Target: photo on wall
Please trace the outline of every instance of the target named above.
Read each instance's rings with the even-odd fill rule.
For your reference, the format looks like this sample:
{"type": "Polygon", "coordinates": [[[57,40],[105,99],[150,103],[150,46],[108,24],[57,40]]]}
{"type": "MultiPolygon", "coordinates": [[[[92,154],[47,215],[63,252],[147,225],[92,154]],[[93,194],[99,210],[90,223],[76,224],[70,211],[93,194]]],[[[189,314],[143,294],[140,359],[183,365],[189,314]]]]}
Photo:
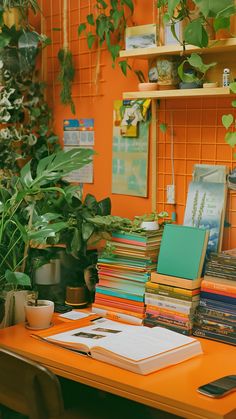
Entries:
{"type": "Polygon", "coordinates": [[[141,101],[115,101],[114,106],[113,136],[112,153],[112,193],[129,195],[134,196],[147,197],[148,193],[148,163],[149,141],[149,119],[147,116],[150,105],[150,101],[145,99],[141,101]]]}

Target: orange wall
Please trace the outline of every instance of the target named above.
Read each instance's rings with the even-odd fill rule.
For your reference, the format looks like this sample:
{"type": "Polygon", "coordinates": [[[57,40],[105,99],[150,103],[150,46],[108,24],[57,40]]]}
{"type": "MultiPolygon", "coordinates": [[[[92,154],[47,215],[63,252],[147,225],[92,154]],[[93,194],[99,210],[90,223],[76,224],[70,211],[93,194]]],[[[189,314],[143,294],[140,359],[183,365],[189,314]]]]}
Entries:
{"type": "MultiPolygon", "coordinates": [[[[70,47],[73,53],[76,69],[76,75],[73,87],[73,97],[76,107],[76,116],[72,115],[69,108],[60,104],[59,98],[60,86],[57,79],[58,75],[57,51],[62,45],[62,32],[51,30],[62,26],[62,1],[42,0],[44,17],[42,21],[43,28],[52,39],[52,46],[48,47],[44,57],[44,70],[48,83],[48,99],[54,111],[55,129],[62,139],[64,118],[95,118],[95,145],[96,155],[94,161],[94,184],[85,186],[84,191],[94,194],[98,200],[110,195],[112,202],[112,213],[131,218],[135,215],[150,212],[152,207],[151,186],[151,152],[149,157],[150,161],[149,170],[149,193],[147,198],[141,198],[115,194],[111,194],[112,156],[112,130],[113,104],[114,100],[122,98],[122,91],[137,91],[137,80],[133,73],[128,78],[124,77],[118,68],[112,70],[110,58],[104,50],[101,55],[101,67],[100,82],[98,92],[93,84],[97,53],[88,50],[84,39],[78,39],[77,30],[79,24],[89,12],[91,0],[68,0],[69,37],[70,47]]],[[[175,212],[177,216],[177,222],[182,223],[188,184],[191,179],[193,164],[197,163],[218,164],[225,164],[232,168],[232,151],[224,141],[224,135],[225,131],[221,123],[221,115],[232,111],[229,99],[215,98],[186,99],[162,100],[158,114],[158,123],[164,121],[168,123],[173,119],[176,193],[176,206],[166,204],[166,185],[171,182],[170,139],[170,128],[166,134],[158,133],[157,166],[157,211],[165,209],[170,213],[175,212]]],[[[227,220],[231,223],[232,227],[226,230],[224,236],[224,248],[236,247],[236,194],[230,191],[228,202],[227,220]]],[[[135,24],[153,23],[153,0],[135,0],[137,11],[133,19],[135,24]]],[[[142,68],[146,63],[131,59],[130,64],[138,69],[142,68]]]]}

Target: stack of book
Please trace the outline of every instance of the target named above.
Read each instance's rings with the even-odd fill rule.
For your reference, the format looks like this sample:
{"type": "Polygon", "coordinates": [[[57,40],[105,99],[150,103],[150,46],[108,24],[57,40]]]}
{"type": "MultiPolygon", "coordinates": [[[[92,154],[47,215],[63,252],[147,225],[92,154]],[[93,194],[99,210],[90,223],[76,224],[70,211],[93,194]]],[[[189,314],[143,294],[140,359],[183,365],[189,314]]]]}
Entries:
{"type": "Polygon", "coordinates": [[[142,324],[145,314],[145,305],[144,301],[145,287],[146,282],[150,280],[151,271],[156,270],[158,254],[159,252],[163,229],[155,231],[125,232],[120,232],[114,233],[110,242],[112,249],[112,255],[105,257],[99,257],[97,266],[99,282],[96,286],[95,300],[92,306],[92,311],[113,319],[120,319],[139,324],[142,324]]]}
{"type": "Polygon", "coordinates": [[[236,255],[229,252],[223,252],[219,254],[212,254],[206,266],[206,274],[201,284],[200,303],[195,316],[193,335],[199,336],[236,345],[236,269],[236,255]]]}
{"type": "Polygon", "coordinates": [[[145,326],[162,326],[189,336],[192,332],[194,315],[200,299],[200,286],[202,278],[202,271],[205,258],[209,234],[207,230],[191,227],[179,225],[165,225],[160,250],[157,268],[157,272],[151,274],[151,281],[146,283],[145,301],[146,305],[146,316],[144,322],[145,326]]]}
{"type": "Polygon", "coordinates": [[[236,280],[236,251],[234,248],[233,250],[229,250],[224,252],[218,253],[211,253],[209,256],[206,266],[205,274],[209,276],[217,277],[222,278],[233,280],[236,280]]]}

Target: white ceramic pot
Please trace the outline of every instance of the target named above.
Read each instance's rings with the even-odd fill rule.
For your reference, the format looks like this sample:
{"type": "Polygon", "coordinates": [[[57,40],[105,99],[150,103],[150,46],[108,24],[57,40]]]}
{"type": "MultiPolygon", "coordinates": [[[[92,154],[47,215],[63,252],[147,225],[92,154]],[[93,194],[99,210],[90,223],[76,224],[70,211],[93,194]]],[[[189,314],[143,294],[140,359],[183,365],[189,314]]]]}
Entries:
{"type": "Polygon", "coordinates": [[[53,302],[49,300],[38,300],[38,306],[30,305],[28,301],[27,303],[26,301],[25,306],[26,322],[27,320],[26,326],[31,329],[45,329],[51,326],[52,322],[52,318],[54,310],[54,302],[53,302]]]}
{"type": "Polygon", "coordinates": [[[50,263],[45,264],[36,269],[35,272],[34,279],[36,284],[43,285],[55,285],[59,283],[60,283],[60,275],[61,277],[60,268],[60,259],[52,259],[50,263]]]}
{"type": "Polygon", "coordinates": [[[158,221],[142,221],[142,224],[141,222],[140,227],[146,230],[158,230],[159,228],[159,226],[158,221]]]}

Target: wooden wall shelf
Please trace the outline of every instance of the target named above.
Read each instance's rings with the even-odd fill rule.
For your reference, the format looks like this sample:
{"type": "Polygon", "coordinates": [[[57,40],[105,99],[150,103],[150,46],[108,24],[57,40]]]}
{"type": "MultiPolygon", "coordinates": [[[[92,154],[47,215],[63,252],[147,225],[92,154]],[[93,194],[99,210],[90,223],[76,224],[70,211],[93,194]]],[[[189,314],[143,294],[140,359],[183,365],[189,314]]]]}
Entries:
{"type": "MultiPolygon", "coordinates": [[[[156,56],[161,55],[183,55],[183,48],[178,44],[172,45],[159,46],[151,48],[140,48],[129,50],[124,50],[120,51],[120,58],[131,58],[150,59],[156,56]]],[[[195,46],[191,45],[186,45],[186,53],[190,53],[195,52],[200,54],[219,53],[228,51],[236,49],[236,38],[229,38],[222,40],[216,40],[210,41],[209,47],[205,48],[199,48],[195,46]]]]}
{"type": "Polygon", "coordinates": [[[166,98],[170,98],[193,97],[198,97],[205,96],[209,97],[216,96],[226,96],[230,94],[230,89],[227,87],[220,87],[216,88],[207,88],[185,89],[163,90],[149,91],[127,92],[123,92],[123,99],[133,99],[148,98],[153,99],[166,98]]]}

